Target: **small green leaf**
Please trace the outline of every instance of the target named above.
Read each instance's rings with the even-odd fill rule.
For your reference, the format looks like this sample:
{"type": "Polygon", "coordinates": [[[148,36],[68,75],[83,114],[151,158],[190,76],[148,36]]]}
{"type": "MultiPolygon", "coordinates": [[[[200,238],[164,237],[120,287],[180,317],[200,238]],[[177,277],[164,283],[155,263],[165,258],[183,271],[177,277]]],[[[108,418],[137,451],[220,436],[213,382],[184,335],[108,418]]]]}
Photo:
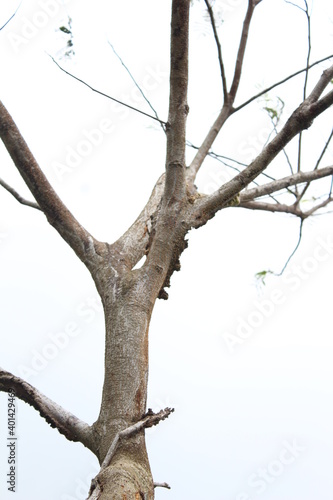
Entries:
{"type": "Polygon", "coordinates": [[[272,274],[272,271],[268,270],[262,270],[264,271],[257,272],[255,275],[256,280],[260,282],[260,284],[264,285],[264,286],[266,285],[265,280],[268,274],[272,274]]]}
{"type": "Polygon", "coordinates": [[[61,31],[65,33],[66,34],[71,34],[71,31],[67,28],[64,26],[62,26],[58,29],[61,31]]]}

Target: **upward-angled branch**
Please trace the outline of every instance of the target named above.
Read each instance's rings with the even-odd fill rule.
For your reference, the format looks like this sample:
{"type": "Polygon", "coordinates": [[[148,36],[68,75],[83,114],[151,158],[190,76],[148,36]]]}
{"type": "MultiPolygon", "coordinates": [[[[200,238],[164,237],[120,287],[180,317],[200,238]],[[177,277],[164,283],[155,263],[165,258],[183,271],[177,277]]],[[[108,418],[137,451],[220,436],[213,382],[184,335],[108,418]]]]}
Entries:
{"type": "Polygon", "coordinates": [[[0,136],[15,165],[26,183],[37,202],[40,208],[46,216],[49,222],[72,248],[83,262],[89,265],[96,257],[97,251],[101,252],[104,244],[98,242],[82,227],[63,203],[55,192],[37,163],[34,157],[18,129],[12,118],[2,103],[0,101],[0,136]]]}
{"type": "Polygon", "coordinates": [[[161,120],[156,116],[154,116],[132,106],[117,99],[96,89],[86,82],[66,70],[61,66],[58,63],[51,55],[50,57],[53,61],[58,67],[58,68],[66,74],[84,85],[94,92],[121,105],[139,113],[153,119],[159,121],[163,126],[167,124],[161,120]]]}
{"type": "Polygon", "coordinates": [[[243,191],[240,195],[240,202],[246,202],[254,200],[259,198],[282,190],[293,185],[298,185],[304,183],[309,183],[316,180],[333,175],[333,165],[328,167],[307,172],[300,172],[274,181],[254,188],[243,191]]]}
{"type": "Polygon", "coordinates": [[[205,0],[205,4],[206,4],[211,23],[216,44],[217,48],[221,75],[224,100],[225,103],[227,101],[228,97],[227,83],[226,78],[224,65],[222,56],[222,52],[221,45],[217,31],[214,14],[213,11],[212,7],[210,4],[209,0],[205,0]]]}
{"type": "Polygon", "coordinates": [[[174,0],[172,4],[171,39],[170,74],[170,85],[169,108],[167,131],[166,174],[164,204],[167,204],[184,199],[185,194],[185,159],[186,137],[186,121],[189,108],[187,102],[188,76],[188,44],[189,22],[189,6],[190,0],[174,0]]]}
{"type": "Polygon", "coordinates": [[[223,106],[217,118],[209,131],[188,169],[187,176],[188,180],[193,183],[202,164],[208,154],[210,149],[221,129],[227,120],[235,111],[233,107],[239,84],[242,70],[245,51],[248,38],[248,34],[251,21],[255,7],[262,0],[249,0],[247,12],[244,21],[235,67],[232,85],[230,90],[225,98],[223,106]]]}
{"type": "Polygon", "coordinates": [[[253,96],[244,102],[240,105],[235,107],[234,109],[235,113],[248,105],[260,97],[266,94],[275,88],[281,85],[294,78],[302,73],[307,71],[315,66],[332,58],[333,54],[316,61],[310,65],[300,70],[271,85],[253,96]]]}
{"type": "Polygon", "coordinates": [[[8,20],[0,27],[0,31],[13,19],[19,9],[21,5],[23,0],[21,0],[19,4],[14,12],[8,20]]]}
{"type": "Polygon", "coordinates": [[[129,69],[115,49],[113,45],[112,45],[110,41],[108,41],[109,44],[112,50],[126,71],[144,99],[153,112],[156,118],[160,123],[162,127],[162,128],[165,132],[165,122],[161,121],[157,113],[157,112],[147,97],[129,69]]]}
{"type": "Polygon", "coordinates": [[[161,298],[167,298],[167,294],[163,288],[169,284],[169,279],[174,270],[179,267],[179,256],[186,246],[184,239],[188,227],[183,226],[179,216],[187,203],[185,170],[186,126],[187,115],[189,110],[187,102],[188,72],[189,0],[173,0],[172,5],[171,34],[170,83],[170,90],[168,123],[166,128],[167,138],[165,185],[160,211],[149,244],[147,259],[142,269],[144,280],[149,275],[151,279],[149,284],[151,300],[155,300],[157,295],[161,298]]]}
{"type": "Polygon", "coordinates": [[[5,392],[13,389],[17,397],[30,405],[37,410],[40,414],[53,428],[57,428],[59,432],[65,436],[69,441],[79,441],[95,453],[91,428],[90,426],[51,400],[25,381],[0,368],[0,391],[5,392]]]}
{"type": "Polygon", "coordinates": [[[162,175],[157,182],[146,205],[135,221],[123,235],[114,243],[110,246],[111,250],[115,249],[117,253],[125,255],[127,260],[127,266],[131,269],[135,266],[140,259],[145,255],[152,230],[153,223],[157,218],[158,209],[159,209],[164,190],[165,182],[165,174],[162,175]]]}
{"type": "Polygon", "coordinates": [[[231,87],[229,94],[229,98],[234,102],[237,91],[239,86],[242,69],[245,51],[247,43],[249,29],[254,10],[256,6],[262,0],[248,0],[248,7],[246,15],[244,20],[242,32],[236,62],[233,81],[231,87]]]}
{"type": "MultiPolygon", "coordinates": [[[[303,90],[303,100],[307,99],[306,98],[307,92],[307,88],[309,72],[308,66],[309,66],[311,51],[311,20],[308,7],[307,0],[304,0],[305,5],[305,9],[301,8],[302,11],[306,14],[307,20],[307,25],[308,45],[306,65],[307,69],[305,73],[305,76],[303,90]]],[[[301,169],[302,146],[302,139],[303,135],[301,130],[299,135],[298,146],[298,152],[297,171],[299,172],[301,169]]]]}
{"type": "MultiPolygon", "coordinates": [[[[333,137],[333,127],[332,129],[329,136],[319,157],[313,170],[315,171],[317,170],[324,155],[333,137]]],[[[297,201],[300,201],[304,196],[310,185],[310,182],[308,182],[299,195],[297,201]]]]}
{"type": "Polygon", "coordinates": [[[326,94],[322,99],[318,100],[321,94],[333,77],[333,65],[330,68],[324,71],[313,91],[307,99],[295,110],[282,129],[249,166],[242,172],[236,176],[211,195],[198,200],[194,207],[194,226],[199,226],[203,224],[219,210],[229,202],[264,170],[284,147],[302,130],[309,128],[315,118],[333,104],[333,90],[326,94]]]}

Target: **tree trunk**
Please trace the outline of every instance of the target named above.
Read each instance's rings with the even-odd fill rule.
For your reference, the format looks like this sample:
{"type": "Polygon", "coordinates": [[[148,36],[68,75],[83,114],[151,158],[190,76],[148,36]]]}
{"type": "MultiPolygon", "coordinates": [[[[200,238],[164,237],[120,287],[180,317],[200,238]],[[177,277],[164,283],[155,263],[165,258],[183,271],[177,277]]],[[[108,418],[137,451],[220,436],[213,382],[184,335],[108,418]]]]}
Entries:
{"type": "MultiPolygon", "coordinates": [[[[94,425],[96,436],[96,453],[102,465],[111,444],[119,432],[133,425],[144,416],[146,409],[148,374],[148,331],[153,305],[142,281],[140,270],[121,273],[107,273],[107,279],[103,276],[97,284],[104,308],[106,331],[105,364],[105,375],[100,413],[94,425]]],[[[120,442],[109,466],[102,470],[98,476],[101,492],[100,499],[154,499],[154,486],[146,449],[144,430],[120,442]]]]}

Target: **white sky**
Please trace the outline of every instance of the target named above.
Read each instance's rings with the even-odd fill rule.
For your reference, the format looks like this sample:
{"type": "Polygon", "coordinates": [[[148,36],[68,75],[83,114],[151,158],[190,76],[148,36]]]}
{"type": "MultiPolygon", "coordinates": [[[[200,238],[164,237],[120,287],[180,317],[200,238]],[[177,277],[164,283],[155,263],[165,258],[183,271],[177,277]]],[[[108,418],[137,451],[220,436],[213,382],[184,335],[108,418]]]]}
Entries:
{"type": "MultiPolygon", "coordinates": [[[[228,209],[215,217],[208,225],[189,234],[189,247],[182,256],[182,272],[174,274],[168,302],[158,301],[151,324],[149,406],[155,410],[172,405],[177,411],[165,422],[146,434],[154,480],[170,482],[172,490],[156,490],[156,499],[269,500],[332,500],[333,341],[332,336],[330,279],[333,268],[333,236],[331,216],[317,217],[305,224],[302,245],[282,278],[270,278],[264,288],[255,285],[254,273],[268,268],[279,272],[297,242],[299,223],[290,217],[228,209]],[[231,345],[231,338],[241,342],[231,345]]],[[[56,30],[70,14],[73,20],[75,59],[61,62],[65,68],[100,90],[150,112],[107,43],[109,39],[141,85],[163,120],[167,118],[170,2],[103,2],[42,0],[23,1],[17,14],[1,33],[1,69],[0,94],[51,183],[81,223],[100,240],[113,241],[128,227],[144,204],[164,166],[165,139],[158,123],[111,103],[61,72],[46,54],[57,55],[66,42],[56,30]]],[[[29,369],[28,380],[48,396],[90,424],[97,418],[102,387],[104,346],[103,319],[93,282],[82,264],[37,211],[21,206],[6,191],[0,191],[1,335],[0,366],[20,376],[29,369]],[[54,343],[60,332],[69,343],[61,349],[54,343]]],[[[70,443],[41,419],[35,410],[18,401],[17,434],[18,474],[16,500],[79,500],[85,498],[92,477],[97,471],[97,459],[80,444],[70,443]]],[[[238,103],[306,64],[306,19],[302,12],[280,0],[264,0],[255,13],[238,103]]],[[[202,22],[202,3],[194,2],[192,15],[188,139],[199,145],[220,107],[221,87],[215,48],[208,23],[202,22]]],[[[213,150],[246,163],[262,147],[267,137],[269,121],[257,102],[231,119],[213,150]]],[[[224,19],[222,43],[229,83],[246,0],[216,0],[215,5],[224,19]]],[[[332,53],[333,9],[330,1],[320,0],[313,7],[312,61],[332,53]]],[[[332,111],[318,121],[318,127],[304,134],[306,168],[311,168],[331,129],[332,111]]],[[[6,395],[0,393],[0,498],[13,498],[7,490],[6,395]]],[[[231,174],[219,164],[209,160],[197,182],[208,193],[231,174]]],[[[24,195],[31,198],[2,145],[0,149],[0,176],[24,195]]],[[[283,98],[287,114],[299,104],[302,94],[302,77],[269,95],[283,98]]],[[[17,2],[1,0],[0,25],[5,24],[17,2]]],[[[274,167],[276,175],[288,175],[287,163],[280,156],[274,167]]],[[[311,88],[325,66],[319,66],[308,81],[311,88]]],[[[322,166],[331,165],[333,153],[331,145],[322,166]]],[[[288,149],[294,161],[295,147],[288,149]]]]}

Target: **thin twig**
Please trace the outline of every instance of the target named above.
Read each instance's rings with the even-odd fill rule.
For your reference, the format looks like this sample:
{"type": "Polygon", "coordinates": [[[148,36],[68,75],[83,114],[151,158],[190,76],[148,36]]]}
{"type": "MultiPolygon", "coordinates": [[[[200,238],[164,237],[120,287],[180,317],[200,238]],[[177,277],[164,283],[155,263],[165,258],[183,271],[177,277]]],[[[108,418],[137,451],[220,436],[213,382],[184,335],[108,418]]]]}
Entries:
{"type": "Polygon", "coordinates": [[[22,204],[36,209],[41,210],[40,206],[35,202],[30,201],[23,198],[15,189],[8,185],[5,181],[0,178],[0,185],[10,193],[18,201],[22,204]]]}
{"type": "Polygon", "coordinates": [[[209,0],[205,0],[205,2],[209,14],[212,27],[217,48],[221,75],[223,92],[224,98],[224,102],[226,102],[228,98],[227,84],[222,54],[221,44],[219,38],[217,31],[214,14],[213,10],[209,2],[209,0]]]}
{"type": "Polygon", "coordinates": [[[195,157],[192,161],[188,171],[188,181],[194,183],[195,178],[212,145],[223,126],[228,119],[234,112],[233,104],[236,96],[240,81],[244,58],[248,37],[249,28],[254,10],[256,6],[262,0],[248,0],[248,7],[244,21],[236,60],[233,79],[230,91],[227,94],[227,98],[224,102],[221,110],[201,145],[195,157]]]}
{"type": "Polygon", "coordinates": [[[288,258],[282,269],[279,273],[274,273],[274,275],[279,276],[281,276],[284,272],[290,261],[295,254],[299,247],[301,242],[302,236],[302,232],[304,220],[304,218],[301,218],[300,221],[299,235],[297,243],[294,249],[288,258]]]}
{"type": "Polygon", "coordinates": [[[298,217],[302,217],[303,215],[302,211],[294,205],[290,205],[279,203],[280,204],[264,202],[250,201],[243,201],[241,200],[239,204],[235,208],[243,208],[252,210],[256,210],[269,212],[274,213],[278,212],[279,213],[283,213],[293,215],[298,217]]]}
{"type": "Polygon", "coordinates": [[[157,121],[165,126],[168,124],[155,116],[153,116],[141,110],[110,96],[94,88],[86,82],[66,70],[61,66],[59,64],[50,54],[48,54],[49,56],[58,67],[59,69],[65,73],[81,83],[86,86],[91,90],[113,101],[148,117],[157,121]]]}
{"type": "Polygon", "coordinates": [[[317,65],[330,59],[333,57],[333,53],[332,55],[326,57],[313,63],[307,67],[300,70],[272,85],[263,90],[240,105],[235,108],[234,107],[234,112],[238,111],[246,106],[263,95],[280,85],[284,84],[285,83],[289,80],[310,69],[317,65]]]}
{"type": "Polygon", "coordinates": [[[23,0],[21,0],[21,1],[18,6],[14,12],[11,16],[0,29],[0,31],[13,19],[19,9],[21,5],[23,0]]]}
{"type": "MultiPolygon", "coordinates": [[[[248,167],[248,164],[239,161],[229,157],[219,154],[218,154],[213,151],[209,151],[207,155],[216,160],[220,162],[224,165],[238,172],[238,173],[242,171],[241,170],[234,166],[227,163],[227,161],[230,161],[242,167],[248,167]]],[[[272,176],[266,173],[267,172],[263,172],[259,175],[261,175],[272,181],[276,181],[276,179],[272,176]]],[[[187,146],[197,150],[200,148],[188,141],[186,142],[187,146]]],[[[259,186],[259,182],[253,181],[254,184],[259,186]]],[[[270,197],[276,201],[271,195],[270,197]]],[[[292,192],[291,190],[292,194],[295,194],[292,192]]],[[[289,190],[288,187],[287,190],[289,190]]]]}
{"type": "MultiPolygon", "coordinates": [[[[310,59],[311,49],[311,20],[309,15],[308,8],[307,0],[304,0],[306,8],[305,9],[301,8],[302,11],[306,14],[307,20],[308,42],[307,59],[306,64],[308,68],[310,59]]],[[[301,171],[302,144],[303,132],[302,130],[299,135],[298,142],[298,150],[297,171],[301,171]]],[[[309,69],[306,69],[303,90],[303,100],[307,99],[306,98],[309,69]]]]}
{"type": "Polygon", "coordinates": [[[311,216],[317,211],[325,207],[333,201],[333,200],[330,195],[329,195],[327,199],[323,201],[306,212],[304,212],[304,216],[307,217],[311,216]]]}
{"type": "MultiPolygon", "coordinates": [[[[333,127],[332,130],[319,157],[313,170],[314,171],[316,171],[317,170],[324,155],[326,151],[333,136],[333,127]]],[[[310,185],[310,182],[308,182],[300,194],[298,198],[298,202],[300,202],[310,185]]]]}
{"type": "Polygon", "coordinates": [[[152,105],[148,98],[146,96],[141,88],[137,82],[129,69],[115,49],[113,45],[112,45],[110,41],[107,42],[110,46],[112,50],[128,74],[135,85],[138,89],[142,96],[149,106],[153,112],[156,118],[161,124],[162,127],[164,131],[166,131],[164,122],[161,121],[155,109],[152,105]]]}

